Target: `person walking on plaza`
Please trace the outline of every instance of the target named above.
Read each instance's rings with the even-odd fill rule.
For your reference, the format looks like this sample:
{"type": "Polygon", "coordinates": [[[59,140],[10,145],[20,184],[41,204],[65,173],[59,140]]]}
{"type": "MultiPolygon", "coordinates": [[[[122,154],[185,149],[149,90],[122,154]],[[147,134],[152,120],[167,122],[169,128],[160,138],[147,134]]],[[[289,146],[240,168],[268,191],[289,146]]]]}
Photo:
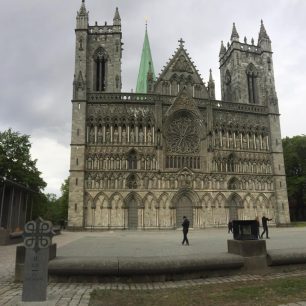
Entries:
{"type": "Polygon", "coordinates": [[[233,225],[232,221],[229,221],[228,224],[228,233],[231,233],[229,232],[233,233],[233,225]]]}
{"type": "Polygon", "coordinates": [[[266,239],[269,239],[268,228],[267,222],[273,220],[268,218],[264,216],[262,218],[262,223],[263,231],[261,235],[261,237],[262,239],[265,232],[266,234],[266,239]]]}
{"type": "Polygon", "coordinates": [[[262,238],[260,236],[260,225],[259,218],[257,215],[255,219],[256,223],[256,238],[258,239],[262,238]]]}
{"type": "Polygon", "coordinates": [[[186,245],[189,245],[189,242],[187,236],[189,228],[189,225],[190,223],[186,216],[183,216],[183,221],[182,225],[183,229],[183,239],[182,244],[183,246],[186,241],[186,245]]]}

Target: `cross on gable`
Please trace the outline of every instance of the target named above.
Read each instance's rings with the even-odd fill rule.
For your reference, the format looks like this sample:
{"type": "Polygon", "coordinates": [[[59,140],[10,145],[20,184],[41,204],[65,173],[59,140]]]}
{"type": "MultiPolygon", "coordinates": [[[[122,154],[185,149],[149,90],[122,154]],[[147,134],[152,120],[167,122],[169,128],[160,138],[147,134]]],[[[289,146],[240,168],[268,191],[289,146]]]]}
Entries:
{"type": "Polygon", "coordinates": [[[185,41],[181,38],[181,39],[177,41],[180,43],[180,47],[184,47],[184,45],[185,41]]]}
{"type": "Polygon", "coordinates": [[[37,220],[28,222],[25,226],[25,230],[23,235],[24,237],[24,242],[25,248],[32,248],[37,253],[40,249],[49,247],[51,244],[52,237],[54,236],[54,232],[52,230],[52,223],[48,221],[44,221],[40,216],[37,220]]]}

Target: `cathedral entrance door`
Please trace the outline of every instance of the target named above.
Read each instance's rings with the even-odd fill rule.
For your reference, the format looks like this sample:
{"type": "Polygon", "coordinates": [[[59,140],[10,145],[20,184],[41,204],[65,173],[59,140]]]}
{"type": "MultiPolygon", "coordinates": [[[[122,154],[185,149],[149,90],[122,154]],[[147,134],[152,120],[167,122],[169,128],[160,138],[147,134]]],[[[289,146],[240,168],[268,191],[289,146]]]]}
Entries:
{"type": "Polygon", "coordinates": [[[137,229],[138,225],[138,207],[137,202],[135,198],[133,198],[129,201],[128,206],[128,229],[137,229]]]}
{"type": "Polygon", "coordinates": [[[180,228],[182,223],[183,216],[186,216],[190,222],[190,227],[193,227],[193,205],[191,200],[186,195],[182,195],[178,200],[176,207],[176,224],[177,228],[180,228]]]}
{"type": "Polygon", "coordinates": [[[238,220],[238,209],[236,203],[232,201],[232,203],[230,203],[229,210],[229,220],[238,220]]]}

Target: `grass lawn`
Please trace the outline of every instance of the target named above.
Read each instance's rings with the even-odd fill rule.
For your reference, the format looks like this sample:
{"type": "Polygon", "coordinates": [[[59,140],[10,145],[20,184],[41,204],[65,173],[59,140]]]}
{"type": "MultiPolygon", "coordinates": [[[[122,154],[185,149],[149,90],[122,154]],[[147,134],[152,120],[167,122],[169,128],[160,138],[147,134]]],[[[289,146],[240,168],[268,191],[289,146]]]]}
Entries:
{"type": "Polygon", "coordinates": [[[90,306],[185,306],[216,306],[220,305],[225,306],[253,306],[268,305],[270,306],[306,300],[306,277],[293,277],[289,278],[279,279],[264,281],[251,281],[239,283],[238,282],[195,286],[183,288],[171,289],[147,290],[95,290],[91,293],[90,306]]]}

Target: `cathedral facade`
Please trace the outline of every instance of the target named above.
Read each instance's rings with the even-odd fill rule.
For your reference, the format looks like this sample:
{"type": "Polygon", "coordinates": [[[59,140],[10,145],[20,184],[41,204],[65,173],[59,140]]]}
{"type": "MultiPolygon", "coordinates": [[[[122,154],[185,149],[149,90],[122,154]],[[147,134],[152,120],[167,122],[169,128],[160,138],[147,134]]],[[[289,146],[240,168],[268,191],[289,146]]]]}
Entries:
{"type": "Polygon", "coordinates": [[[77,15],[75,58],[75,70],[73,86],[71,155],[69,195],[69,229],[93,228],[98,229],[174,229],[181,226],[183,215],[187,216],[193,228],[225,226],[231,219],[253,219],[265,215],[278,225],[290,223],[280,127],[277,95],[275,91],[271,42],[262,22],[257,43],[241,42],[234,23],[230,41],[225,48],[222,42],[219,56],[222,100],[215,100],[215,87],[211,71],[205,84],[187,52],[181,39],[175,53],[156,79],[146,30],[136,93],[121,93],[122,32],[119,12],[117,8],[111,25],[89,25],[89,16],[83,0],[77,15]]]}

